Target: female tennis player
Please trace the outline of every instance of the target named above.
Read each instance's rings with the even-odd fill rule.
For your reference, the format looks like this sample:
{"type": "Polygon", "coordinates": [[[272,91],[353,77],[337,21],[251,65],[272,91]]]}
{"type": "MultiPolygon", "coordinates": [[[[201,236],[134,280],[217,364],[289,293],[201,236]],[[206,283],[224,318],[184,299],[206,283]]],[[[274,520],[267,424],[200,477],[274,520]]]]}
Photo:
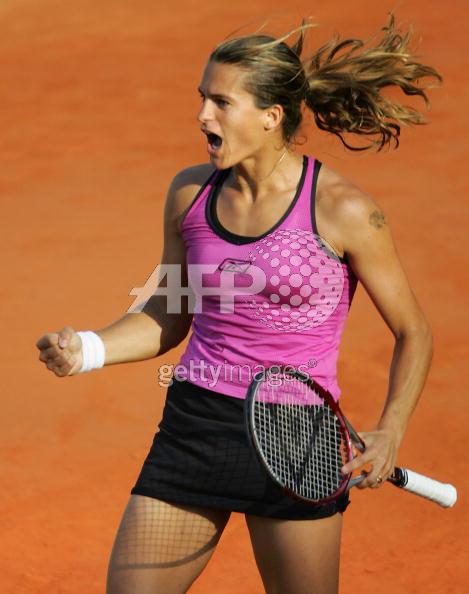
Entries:
{"type": "MultiPolygon", "coordinates": [[[[340,535],[348,494],[326,504],[312,505],[288,497],[264,472],[247,439],[242,407],[254,371],[277,364],[293,366],[311,375],[338,400],[340,393],[335,372],[341,335],[358,280],[364,286],[395,339],[386,398],[374,430],[362,434],[367,449],[342,469],[344,473],[365,467],[367,472],[360,488],[378,488],[391,474],[410,416],[421,393],[431,360],[432,341],[430,328],[414,296],[397,255],[386,219],[376,202],[339,173],[294,149],[305,108],[311,110],[318,128],[337,135],[349,150],[397,146],[401,125],[423,123],[421,114],[381,94],[383,89],[390,86],[427,100],[423,79],[441,79],[435,70],[418,62],[409,49],[410,34],[400,34],[392,17],[375,43],[364,45],[360,40],[332,41],[311,56],[303,57],[304,24],[296,32],[300,38],[290,47],[290,34],[280,39],[258,34],[232,38],[218,46],[210,55],[199,86],[201,105],[198,120],[207,143],[209,162],[178,172],[170,186],[165,207],[163,265],[178,265],[195,295],[195,308],[186,303],[180,313],[169,313],[166,297],[155,293],[140,312],[129,313],[105,329],[78,333],[69,327],[43,336],[37,342],[40,360],[60,378],[99,367],[160,356],[183,341],[192,326],[192,334],[168,391],[162,422],[134,486],[113,546],[108,575],[107,594],[185,593],[209,561],[232,511],[244,512],[257,564],[267,593],[332,594],[338,590],[340,535]]],[[[181,298],[175,286],[171,306],[181,298]]]]}

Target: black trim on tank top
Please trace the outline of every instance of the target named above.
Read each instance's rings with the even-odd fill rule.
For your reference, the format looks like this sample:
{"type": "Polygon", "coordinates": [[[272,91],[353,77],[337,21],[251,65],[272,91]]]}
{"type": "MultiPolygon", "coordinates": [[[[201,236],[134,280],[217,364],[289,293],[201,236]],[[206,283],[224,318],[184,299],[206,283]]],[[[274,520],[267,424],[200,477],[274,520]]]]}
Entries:
{"type": "MultiPolygon", "coordinates": [[[[317,228],[316,217],[316,203],[317,183],[322,163],[316,159],[314,165],[313,178],[311,188],[311,204],[310,208],[312,228],[314,233],[318,238],[323,239],[319,233],[317,228]]],[[[343,263],[348,264],[346,254],[342,257],[330,250],[326,244],[320,241],[321,248],[329,255],[343,263]]]]}
{"type": "Polygon", "coordinates": [[[211,229],[220,237],[230,243],[241,245],[251,243],[259,240],[271,233],[280,226],[292,211],[302,192],[308,166],[308,158],[303,155],[303,167],[302,172],[294,197],[286,211],[282,216],[269,230],[258,236],[243,236],[231,232],[224,227],[219,220],[216,211],[216,207],[217,199],[223,184],[232,169],[224,170],[212,188],[207,199],[205,213],[206,211],[206,220],[211,229]]]}
{"type": "Polygon", "coordinates": [[[179,224],[179,228],[181,229],[187,216],[192,209],[192,208],[209,184],[211,184],[218,174],[219,170],[215,169],[201,186],[194,197],[191,202],[186,209],[181,220],[179,224]]]}

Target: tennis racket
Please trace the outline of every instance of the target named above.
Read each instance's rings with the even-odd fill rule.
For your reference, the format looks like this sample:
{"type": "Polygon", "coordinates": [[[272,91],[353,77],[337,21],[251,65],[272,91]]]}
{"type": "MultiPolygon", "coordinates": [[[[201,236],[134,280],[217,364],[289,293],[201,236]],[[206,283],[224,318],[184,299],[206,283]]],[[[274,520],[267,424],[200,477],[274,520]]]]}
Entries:
{"type": "MultiPolygon", "coordinates": [[[[343,414],[333,396],[310,377],[292,368],[274,367],[256,374],[248,390],[246,401],[246,423],[251,440],[261,462],[272,479],[290,495],[307,502],[319,504],[333,501],[364,479],[364,475],[354,477],[342,474],[341,467],[354,458],[356,450],[364,452],[365,444],[343,414]]],[[[442,483],[407,469],[396,467],[392,475],[387,480],[396,486],[432,501],[444,507],[452,507],[458,498],[454,485],[442,483]]]]}

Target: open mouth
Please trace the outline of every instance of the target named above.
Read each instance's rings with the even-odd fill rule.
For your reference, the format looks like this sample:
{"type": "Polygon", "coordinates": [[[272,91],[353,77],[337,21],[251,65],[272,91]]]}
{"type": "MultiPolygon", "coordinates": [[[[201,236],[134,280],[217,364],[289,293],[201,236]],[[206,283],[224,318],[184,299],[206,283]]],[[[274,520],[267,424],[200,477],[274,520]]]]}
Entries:
{"type": "Polygon", "coordinates": [[[221,137],[216,134],[212,133],[207,133],[207,137],[209,145],[213,150],[217,150],[218,149],[222,146],[223,140],[221,137]]]}

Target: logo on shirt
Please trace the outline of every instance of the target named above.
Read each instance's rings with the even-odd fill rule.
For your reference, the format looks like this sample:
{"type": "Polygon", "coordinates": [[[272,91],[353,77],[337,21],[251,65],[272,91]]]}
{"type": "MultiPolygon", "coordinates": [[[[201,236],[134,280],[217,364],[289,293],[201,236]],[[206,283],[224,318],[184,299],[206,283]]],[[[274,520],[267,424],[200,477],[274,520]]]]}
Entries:
{"type": "Polygon", "coordinates": [[[222,263],[218,266],[218,270],[226,272],[239,273],[246,273],[252,263],[250,260],[242,260],[231,258],[227,258],[222,261],[222,263]]]}

